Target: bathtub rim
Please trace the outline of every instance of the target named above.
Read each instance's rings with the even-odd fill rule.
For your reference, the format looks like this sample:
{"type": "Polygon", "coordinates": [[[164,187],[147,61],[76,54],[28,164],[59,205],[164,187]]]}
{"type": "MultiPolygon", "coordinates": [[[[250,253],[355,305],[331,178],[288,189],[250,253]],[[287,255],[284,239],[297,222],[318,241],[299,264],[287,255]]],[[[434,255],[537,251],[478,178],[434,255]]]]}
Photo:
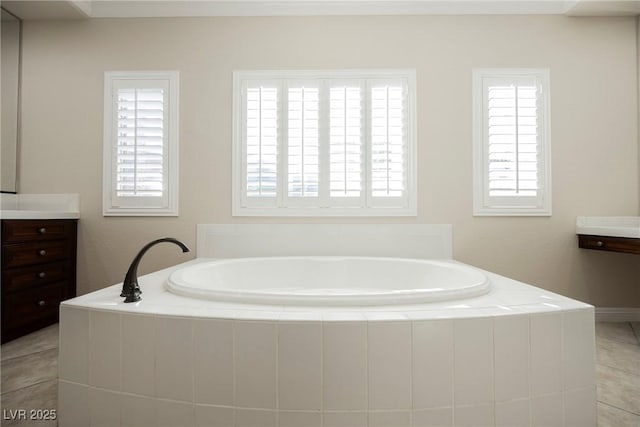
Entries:
{"type": "MultiPolygon", "coordinates": [[[[486,274],[492,284],[492,289],[487,295],[456,301],[427,303],[417,305],[370,307],[328,307],[272,306],[225,303],[195,299],[173,294],[166,290],[164,283],[173,271],[191,265],[212,260],[212,258],[198,258],[138,277],[143,292],[141,301],[134,303],[124,303],[120,296],[122,282],[62,302],[60,307],[66,307],[152,316],[191,318],[210,318],[255,321],[291,321],[296,322],[319,321],[341,322],[358,321],[403,321],[486,317],[552,312],[594,307],[588,304],[472,266],[486,274]]],[[[454,260],[447,259],[443,261],[464,265],[468,264],[454,260]]]]}

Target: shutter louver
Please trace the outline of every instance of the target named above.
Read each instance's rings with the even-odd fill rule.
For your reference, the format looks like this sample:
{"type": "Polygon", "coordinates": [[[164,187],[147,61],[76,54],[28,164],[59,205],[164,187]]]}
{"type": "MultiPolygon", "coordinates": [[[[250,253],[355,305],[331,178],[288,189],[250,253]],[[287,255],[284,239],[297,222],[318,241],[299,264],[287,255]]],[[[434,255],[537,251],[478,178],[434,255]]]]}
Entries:
{"type": "Polygon", "coordinates": [[[537,89],[535,85],[513,85],[488,86],[488,157],[489,167],[488,174],[489,196],[536,196],[538,188],[538,156],[537,89]]]}
{"type": "Polygon", "coordinates": [[[288,168],[287,172],[288,197],[318,197],[319,187],[319,87],[301,86],[303,87],[289,87],[288,92],[288,106],[287,113],[288,121],[287,146],[288,168]]]}
{"type": "Polygon", "coordinates": [[[117,93],[117,138],[116,171],[116,197],[163,197],[165,189],[165,161],[164,98],[165,94],[163,88],[119,89],[117,93]]]}
{"type": "Polygon", "coordinates": [[[372,86],[371,97],[371,178],[372,186],[371,191],[372,197],[402,197],[405,189],[405,169],[404,100],[403,87],[394,85],[372,86]]]}
{"type": "Polygon", "coordinates": [[[261,87],[249,87],[247,91],[246,156],[246,193],[248,197],[276,197],[277,191],[277,156],[278,134],[278,90],[274,87],[261,87]]]}
{"type": "Polygon", "coordinates": [[[359,86],[340,86],[331,88],[329,96],[330,107],[329,133],[330,197],[360,197],[362,188],[362,92],[359,86]]]}

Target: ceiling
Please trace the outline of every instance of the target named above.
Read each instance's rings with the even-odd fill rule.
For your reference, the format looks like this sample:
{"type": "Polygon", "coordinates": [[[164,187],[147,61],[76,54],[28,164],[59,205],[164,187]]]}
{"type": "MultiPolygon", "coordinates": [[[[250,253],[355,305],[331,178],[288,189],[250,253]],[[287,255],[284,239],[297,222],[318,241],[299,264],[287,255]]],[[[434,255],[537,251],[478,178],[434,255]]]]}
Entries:
{"type": "Polygon", "coordinates": [[[27,0],[2,0],[2,6],[24,20],[50,20],[108,18],[157,17],[237,16],[356,15],[476,15],[499,14],[553,14],[573,16],[597,16],[640,15],[640,0],[444,0],[245,0],[47,0],[43,1],[27,0]]]}

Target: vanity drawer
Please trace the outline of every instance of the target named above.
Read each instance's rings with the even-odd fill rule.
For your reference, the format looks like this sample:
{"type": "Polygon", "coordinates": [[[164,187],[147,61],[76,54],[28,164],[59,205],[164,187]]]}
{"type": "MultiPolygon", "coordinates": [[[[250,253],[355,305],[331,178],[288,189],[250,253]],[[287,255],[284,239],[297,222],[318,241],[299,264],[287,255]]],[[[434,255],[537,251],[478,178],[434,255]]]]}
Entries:
{"type": "Polygon", "coordinates": [[[60,262],[56,262],[39,265],[4,270],[2,277],[2,284],[4,292],[11,292],[18,291],[31,286],[38,286],[49,283],[67,279],[71,276],[73,270],[69,261],[64,261],[60,262]]]}
{"type": "Polygon", "coordinates": [[[620,252],[634,254],[640,254],[640,239],[617,237],[586,235],[578,235],[579,239],[579,248],[592,249],[605,251],[620,252]]]}
{"type": "Polygon", "coordinates": [[[64,294],[64,290],[68,287],[68,283],[64,282],[59,282],[53,284],[47,285],[5,295],[3,302],[3,322],[10,322],[11,326],[15,327],[33,322],[44,317],[51,316],[57,317],[59,305],[63,298],[64,294]]]}
{"type": "Polygon", "coordinates": [[[72,244],[71,241],[65,240],[59,241],[49,241],[20,244],[3,245],[2,250],[2,254],[3,268],[9,268],[60,260],[71,257],[72,244]]]}
{"type": "Polygon", "coordinates": [[[2,220],[3,230],[3,242],[8,243],[24,241],[47,240],[73,238],[75,234],[75,222],[66,220],[2,220]]]}

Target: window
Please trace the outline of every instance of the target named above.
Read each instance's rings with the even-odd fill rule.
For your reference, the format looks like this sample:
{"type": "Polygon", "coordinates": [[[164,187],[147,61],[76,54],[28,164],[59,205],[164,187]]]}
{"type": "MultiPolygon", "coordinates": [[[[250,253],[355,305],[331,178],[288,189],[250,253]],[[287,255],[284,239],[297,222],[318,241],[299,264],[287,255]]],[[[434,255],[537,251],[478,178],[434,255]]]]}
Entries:
{"type": "Polygon", "coordinates": [[[398,70],[342,71],[239,71],[234,73],[233,215],[283,216],[416,215],[415,71],[398,70]]]}
{"type": "Polygon", "coordinates": [[[541,69],[477,69],[473,71],[474,135],[474,215],[551,215],[551,188],[549,120],[550,116],[549,97],[549,71],[541,69]]]}
{"type": "Polygon", "coordinates": [[[103,209],[103,215],[126,216],[178,216],[178,90],[179,72],[105,72],[105,80],[103,209]]]}

